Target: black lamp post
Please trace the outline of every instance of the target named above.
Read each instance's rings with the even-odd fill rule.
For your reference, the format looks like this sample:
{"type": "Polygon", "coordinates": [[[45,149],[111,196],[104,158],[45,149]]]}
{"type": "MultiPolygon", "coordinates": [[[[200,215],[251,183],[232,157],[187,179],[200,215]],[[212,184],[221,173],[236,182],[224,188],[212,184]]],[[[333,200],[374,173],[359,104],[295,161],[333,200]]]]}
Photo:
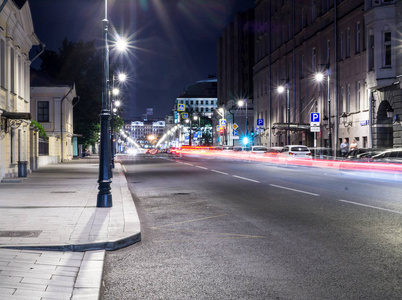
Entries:
{"type": "Polygon", "coordinates": [[[100,140],[99,173],[98,184],[97,207],[112,207],[111,182],[111,172],[109,162],[109,147],[110,143],[109,128],[110,117],[108,88],[109,82],[109,59],[108,36],[107,4],[107,0],[105,0],[105,19],[102,20],[103,26],[104,43],[103,60],[103,70],[102,93],[102,110],[100,115],[101,129],[100,140]]]}

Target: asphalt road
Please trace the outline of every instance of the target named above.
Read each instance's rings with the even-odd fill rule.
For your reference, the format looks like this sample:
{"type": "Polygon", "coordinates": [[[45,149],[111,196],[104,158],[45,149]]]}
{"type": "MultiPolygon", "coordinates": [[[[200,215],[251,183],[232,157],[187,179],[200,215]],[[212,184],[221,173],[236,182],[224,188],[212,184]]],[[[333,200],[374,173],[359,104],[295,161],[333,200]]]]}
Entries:
{"type": "Polygon", "coordinates": [[[343,173],[333,170],[322,170],[304,167],[282,167],[263,164],[194,157],[171,158],[167,157],[144,156],[122,159],[126,174],[140,217],[142,229],[142,242],[114,252],[107,252],[102,299],[402,299],[402,182],[362,177],[351,172],[343,173]]]}

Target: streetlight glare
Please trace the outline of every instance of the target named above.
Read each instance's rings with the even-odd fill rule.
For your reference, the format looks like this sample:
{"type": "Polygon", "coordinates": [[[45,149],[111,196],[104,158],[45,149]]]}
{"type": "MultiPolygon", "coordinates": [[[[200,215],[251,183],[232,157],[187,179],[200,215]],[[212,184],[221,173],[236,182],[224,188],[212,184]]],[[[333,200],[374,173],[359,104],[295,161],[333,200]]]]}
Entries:
{"type": "Polygon", "coordinates": [[[237,103],[239,107],[243,107],[244,105],[244,101],[243,100],[239,100],[237,103]]]}
{"type": "Polygon", "coordinates": [[[112,92],[113,92],[113,95],[119,95],[119,89],[115,88],[114,88],[112,92]]]}
{"type": "Polygon", "coordinates": [[[120,100],[116,100],[114,103],[115,108],[116,107],[120,107],[121,105],[121,101],[120,100]]]}
{"type": "Polygon", "coordinates": [[[116,47],[118,51],[123,52],[127,50],[127,41],[121,37],[117,39],[116,43],[116,47]]]}
{"type": "Polygon", "coordinates": [[[278,93],[283,93],[285,91],[285,87],[281,85],[280,87],[279,85],[277,89],[278,93]]]}
{"type": "Polygon", "coordinates": [[[324,77],[324,74],[322,73],[317,73],[315,76],[316,81],[320,82],[323,81],[324,77]]]}
{"type": "Polygon", "coordinates": [[[118,76],[119,81],[122,82],[123,82],[127,79],[127,75],[124,73],[120,73],[118,76]]]}

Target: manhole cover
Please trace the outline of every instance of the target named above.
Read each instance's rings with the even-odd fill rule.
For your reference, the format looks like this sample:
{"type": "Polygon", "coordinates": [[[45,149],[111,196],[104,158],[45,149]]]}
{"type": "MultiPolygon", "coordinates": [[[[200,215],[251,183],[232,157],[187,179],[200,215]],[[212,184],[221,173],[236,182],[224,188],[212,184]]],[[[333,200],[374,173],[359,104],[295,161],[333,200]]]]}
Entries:
{"type": "Polygon", "coordinates": [[[34,231],[0,231],[0,237],[38,237],[42,232],[42,230],[38,230],[34,231]]]}

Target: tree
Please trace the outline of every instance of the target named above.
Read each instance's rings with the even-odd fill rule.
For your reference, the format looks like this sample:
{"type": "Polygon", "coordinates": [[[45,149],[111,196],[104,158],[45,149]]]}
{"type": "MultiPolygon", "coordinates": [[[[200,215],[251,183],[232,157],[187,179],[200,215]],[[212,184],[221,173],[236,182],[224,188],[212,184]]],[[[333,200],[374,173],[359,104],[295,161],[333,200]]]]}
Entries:
{"type": "Polygon", "coordinates": [[[74,132],[82,135],[80,142],[86,146],[95,144],[98,140],[101,107],[102,91],[102,53],[95,48],[94,41],[85,42],[81,41],[75,42],[70,42],[66,39],[64,39],[58,51],[45,50],[41,57],[42,61],[41,70],[48,73],[52,77],[60,80],[71,81],[75,82],[77,93],[80,97],[80,101],[76,102],[74,106],[74,132]]]}

